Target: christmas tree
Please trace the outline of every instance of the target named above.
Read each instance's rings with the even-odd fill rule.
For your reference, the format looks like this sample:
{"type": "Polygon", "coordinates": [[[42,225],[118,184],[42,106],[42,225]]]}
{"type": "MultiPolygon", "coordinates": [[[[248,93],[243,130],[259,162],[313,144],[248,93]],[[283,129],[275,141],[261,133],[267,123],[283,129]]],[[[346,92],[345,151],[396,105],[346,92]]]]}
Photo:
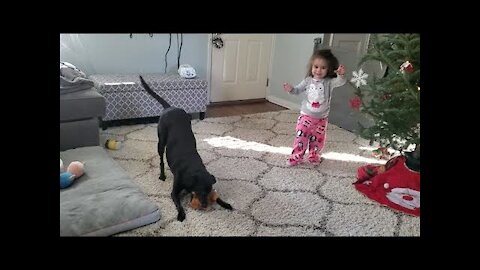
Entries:
{"type": "Polygon", "coordinates": [[[369,76],[361,70],[353,72],[353,77],[350,82],[355,89],[355,97],[350,100],[352,108],[358,110],[371,120],[370,125],[361,125],[358,131],[360,136],[370,140],[370,145],[377,141],[383,149],[390,148],[400,151],[405,150],[411,145],[419,149],[420,137],[420,34],[378,34],[371,37],[371,43],[366,55],[359,61],[359,66],[368,61],[378,61],[387,67],[385,75],[380,78],[376,76],[369,76]]]}

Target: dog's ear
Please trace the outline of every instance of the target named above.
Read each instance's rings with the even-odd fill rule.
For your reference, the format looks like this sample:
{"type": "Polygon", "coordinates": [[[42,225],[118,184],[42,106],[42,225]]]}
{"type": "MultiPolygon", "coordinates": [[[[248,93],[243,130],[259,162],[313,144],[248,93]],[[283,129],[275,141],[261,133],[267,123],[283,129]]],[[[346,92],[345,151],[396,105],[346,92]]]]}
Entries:
{"type": "Polygon", "coordinates": [[[210,175],[210,178],[209,178],[211,182],[211,186],[212,185],[216,183],[216,178],[212,175],[210,175]]]}

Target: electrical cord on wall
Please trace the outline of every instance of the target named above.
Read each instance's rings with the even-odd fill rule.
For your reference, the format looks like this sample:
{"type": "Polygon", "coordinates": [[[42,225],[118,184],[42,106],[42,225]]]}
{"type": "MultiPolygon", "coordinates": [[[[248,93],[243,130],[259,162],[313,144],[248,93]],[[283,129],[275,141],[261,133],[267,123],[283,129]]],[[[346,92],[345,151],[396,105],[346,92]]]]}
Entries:
{"type": "Polygon", "coordinates": [[[177,68],[181,67],[180,66],[181,50],[182,50],[183,42],[183,34],[184,33],[180,34],[181,42],[180,40],[180,44],[179,46],[178,34],[177,32],[177,50],[178,54],[177,59],[177,68]]]}
{"type": "Polygon", "coordinates": [[[171,45],[171,41],[172,35],[173,34],[169,33],[169,46],[165,55],[165,69],[164,73],[166,73],[167,69],[168,62],[167,61],[168,52],[169,52],[171,45]]]}

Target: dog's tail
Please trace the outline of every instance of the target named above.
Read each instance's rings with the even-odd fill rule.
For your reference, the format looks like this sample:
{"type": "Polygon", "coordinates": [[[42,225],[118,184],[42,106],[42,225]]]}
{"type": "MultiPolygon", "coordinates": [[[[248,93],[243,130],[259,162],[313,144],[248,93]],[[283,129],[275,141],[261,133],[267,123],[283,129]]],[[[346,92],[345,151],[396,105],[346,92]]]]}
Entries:
{"type": "Polygon", "coordinates": [[[166,102],[166,101],[151,89],[141,76],[139,76],[141,83],[145,90],[152,96],[159,101],[159,103],[164,107],[162,108],[166,109],[172,106],[166,102]]]}

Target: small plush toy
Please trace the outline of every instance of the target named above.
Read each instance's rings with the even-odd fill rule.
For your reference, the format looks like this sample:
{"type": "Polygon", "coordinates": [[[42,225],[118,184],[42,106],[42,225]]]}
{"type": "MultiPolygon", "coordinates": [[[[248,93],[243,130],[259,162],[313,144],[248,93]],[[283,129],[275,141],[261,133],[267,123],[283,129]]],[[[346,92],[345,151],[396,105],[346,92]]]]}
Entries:
{"type": "Polygon", "coordinates": [[[112,150],[116,150],[120,149],[121,145],[121,142],[113,139],[107,139],[105,143],[105,147],[108,149],[112,150]]]}
{"type": "MultiPolygon", "coordinates": [[[[193,191],[192,196],[191,202],[191,207],[196,210],[201,208],[201,204],[199,199],[197,195],[193,191]]],[[[215,203],[218,197],[218,192],[217,194],[216,190],[212,190],[208,196],[208,199],[209,205],[215,203]]]]}
{"type": "Polygon", "coordinates": [[[67,168],[67,172],[69,172],[76,176],[74,177],[77,178],[78,178],[84,174],[84,164],[79,161],[74,161],[70,163],[70,164],[67,168]]]}
{"type": "Polygon", "coordinates": [[[75,179],[75,175],[69,172],[64,172],[60,174],[60,187],[61,189],[69,187],[73,182],[75,179]]]}
{"type": "MultiPolygon", "coordinates": [[[[67,167],[67,171],[65,172],[61,172],[60,175],[60,187],[61,189],[69,187],[74,181],[74,180],[78,178],[84,174],[84,164],[78,161],[74,161],[67,167]]],[[[63,162],[62,161],[61,164],[61,168],[63,164],[63,162]]]]}
{"type": "MultiPolygon", "coordinates": [[[[224,208],[231,210],[233,209],[231,205],[221,200],[216,190],[212,188],[212,190],[208,196],[208,201],[210,206],[211,205],[216,202],[217,203],[224,208]]],[[[192,208],[196,210],[198,209],[202,209],[200,201],[197,195],[193,191],[192,193],[192,198],[190,204],[192,208]]]]}

